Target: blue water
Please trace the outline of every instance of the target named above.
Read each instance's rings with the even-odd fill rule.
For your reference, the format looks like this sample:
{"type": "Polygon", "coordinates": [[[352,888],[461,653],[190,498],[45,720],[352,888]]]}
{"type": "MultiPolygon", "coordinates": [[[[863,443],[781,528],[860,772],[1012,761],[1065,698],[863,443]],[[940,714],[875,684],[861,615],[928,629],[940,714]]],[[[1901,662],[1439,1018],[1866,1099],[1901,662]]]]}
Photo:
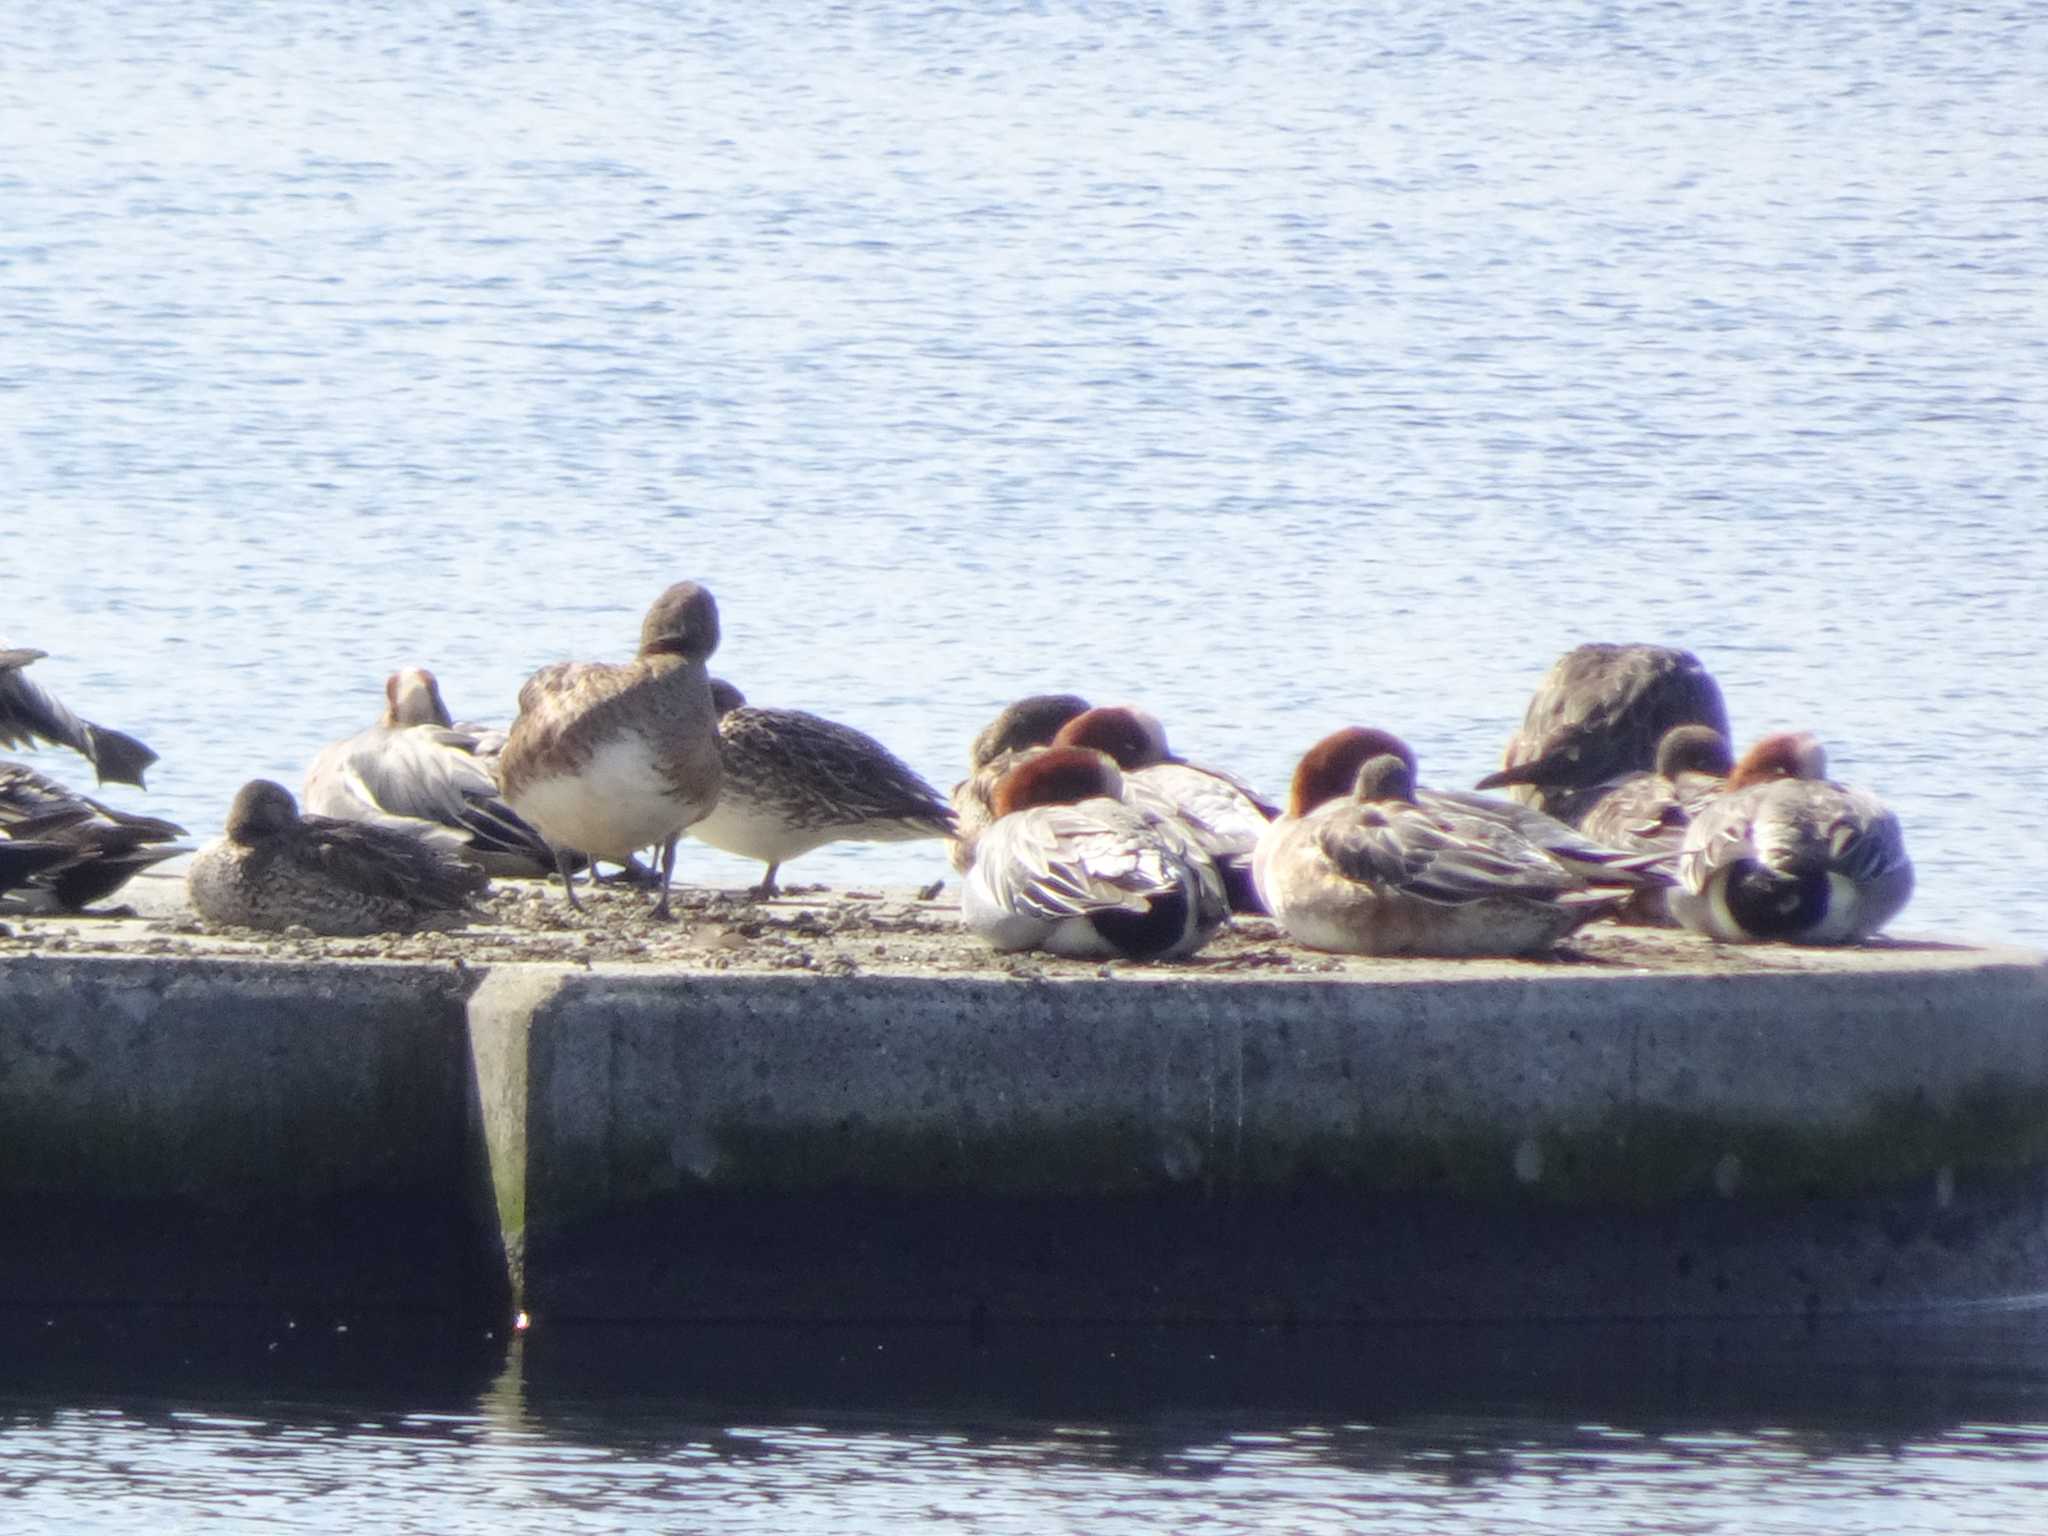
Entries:
{"type": "MultiPolygon", "coordinates": [[[[1149,704],[1182,749],[1276,788],[1309,741],[1350,721],[1399,729],[1445,785],[1485,772],[1551,658],[1587,638],[1685,643],[1722,678],[1739,736],[1803,726],[1900,811],[1922,880],[1898,932],[2048,943],[2048,882],[2040,878],[2048,359],[2048,16],[2027,5],[1127,5],[685,7],[593,0],[448,7],[109,3],[14,14],[0,86],[0,635],[51,651],[37,675],[87,715],[141,733],[164,754],[147,792],[118,795],[210,834],[244,778],[297,779],[316,748],[373,717],[388,669],[430,663],[460,716],[507,719],[521,678],[547,660],[624,656],[650,596],[681,576],[710,584],[726,616],[719,667],[760,703],[812,708],[871,730],[943,786],[984,718],[1016,693],[1055,687],[1149,704]]],[[[1346,1401],[1295,1411],[1224,1393],[1154,1445],[1150,1401],[984,1434],[942,1393],[930,1411],[746,1415],[743,1374],[705,1386],[688,1427],[612,1402],[563,1447],[520,1388],[417,1395],[385,1377],[336,1420],[232,1392],[181,1399],[169,1364],[142,1413],[57,1385],[7,1437],[0,1531],[194,1527],[232,1487],[243,1519],[328,1529],[388,1523],[360,1503],[388,1484],[417,1529],[617,1529],[632,1518],[756,1529],[1353,1529],[1363,1499],[1384,1530],[1549,1526],[1705,1531],[1994,1529],[2045,1503],[2039,1384],[1869,1437],[1859,1387],[1823,1377],[1821,1418],[1848,1421],[1848,1442],[1786,1442],[1779,1399],[1738,1371],[1731,1402],[1693,1417],[1682,1394],[1614,1441],[1540,1373],[1514,1413],[1349,1430],[1346,1401]]],[[[946,872],[932,844],[808,855],[785,878],[902,885],[946,872]]],[[[757,871],[696,848],[687,877],[734,884],[757,871]]],[[[1047,1373],[1072,1373],[1087,1347],[1051,1340],[1047,1373]]]]}
{"type": "MultiPolygon", "coordinates": [[[[1922,882],[1900,932],[2048,942],[2048,887],[2037,871],[2042,685],[2048,278],[2048,23],[2029,6],[1124,7],[477,5],[459,10],[222,2],[209,8],[111,4],[13,29],[0,104],[0,471],[9,492],[2,633],[54,652],[39,675],[91,715],[141,732],[165,754],[145,803],[209,832],[247,776],[297,780],[315,749],[375,716],[388,669],[431,663],[460,716],[504,719],[537,664],[627,654],[647,600],[672,578],[704,579],[725,606],[724,670],[758,702],[813,708],[875,732],[943,787],[960,773],[971,732],[1017,692],[1056,687],[1150,704],[1182,749],[1278,788],[1309,741],[1352,720],[1403,731],[1437,783],[1486,772],[1548,661],[1585,638],[1686,643],[1721,676],[1739,735],[1798,725],[1824,735],[1838,775],[1879,790],[1902,813],[1922,882]]],[[[946,872],[935,846],[813,854],[791,879],[907,883],[946,872]]],[[[687,872],[730,884],[755,872],[698,848],[687,872]]]]}

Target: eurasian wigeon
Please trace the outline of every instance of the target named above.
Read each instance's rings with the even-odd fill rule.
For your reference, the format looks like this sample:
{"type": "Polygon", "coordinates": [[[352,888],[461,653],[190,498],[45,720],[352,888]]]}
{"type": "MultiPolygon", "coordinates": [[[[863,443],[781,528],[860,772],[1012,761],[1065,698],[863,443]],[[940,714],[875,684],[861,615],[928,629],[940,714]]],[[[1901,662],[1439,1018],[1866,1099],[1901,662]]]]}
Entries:
{"type": "Polygon", "coordinates": [[[1065,723],[1053,738],[1054,745],[1087,747],[1107,754],[1121,770],[1125,797],[1141,807],[1178,818],[1223,874],[1232,911],[1264,913],[1251,873],[1251,857],[1266,826],[1279,810],[1238,777],[1179,757],[1169,747],[1163,725],[1151,713],[1126,704],[1088,709],[1065,723]]]}
{"type": "Polygon", "coordinates": [[[955,870],[964,872],[972,862],[974,841],[993,818],[991,803],[996,783],[1020,759],[1049,745],[1060,727],[1089,708],[1087,700],[1069,692],[1025,696],[1008,705],[978,733],[970,747],[969,774],[953,786],[949,798],[956,817],[954,842],[948,854],[955,870]]]}
{"type": "Polygon", "coordinates": [[[994,819],[978,840],[962,891],[962,923],[999,951],[1040,950],[1071,958],[1172,959],[1196,951],[1228,918],[1221,874],[1171,818],[1152,815],[1124,801],[1120,774],[1110,758],[1088,749],[1052,747],[1018,761],[995,786],[994,819]]]}
{"type": "Polygon", "coordinates": [[[1268,826],[1255,853],[1255,875],[1272,915],[1293,938],[1316,949],[1379,955],[1517,955],[1544,952],[1578,927],[1617,910],[1648,877],[1639,871],[1562,857],[1517,830],[1514,820],[1464,808],[1447,796],[1422,796],[1415,787],[1413,756],[1389,733],[1353,727],[1327,736],[1302,757],[1292,781],[1285,815],[1268,826]]]}
{"type": "Polygon", "coordinates": [[[1684,927],[1722,942],[1856,943],[1876,933],[1906,905],[1915,881],[1897,818],[1874,794],[1829,780],[1824,747],[1813,734],[1785,732],[1762,737],[1735,765],[1723,793],[1708,800],[1693,816],[1679,855],[1679,884],[1668,897],[1671,913],[1684,927]]]}

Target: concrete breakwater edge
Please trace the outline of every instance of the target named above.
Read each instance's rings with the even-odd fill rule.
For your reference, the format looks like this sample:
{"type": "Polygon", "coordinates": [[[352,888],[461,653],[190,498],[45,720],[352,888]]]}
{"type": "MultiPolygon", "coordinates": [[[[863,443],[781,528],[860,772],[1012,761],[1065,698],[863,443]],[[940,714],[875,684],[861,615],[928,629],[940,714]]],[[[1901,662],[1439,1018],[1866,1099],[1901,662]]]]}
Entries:
{"type": "Polygon", "coordinates": [[[513,897],[488,931],[386,942],[214,938],[172,912],[118,922],[9,918],[0,955],[0,1304],[152,1303],[586,1319],[1317,1321],[1845,1312],[2000,1300],[2048,1291],[2048,956],[1905,940],[1842,952],[1720,948],[1683,934],[1594,930],[1554,961],[1371,961],[1285,950],[1255,923],[1191,965],[1154,967],[1001,960],[957,933],[949,904],[899,896],[801,896],[759,906],[700,899],[673,928],[639,928],[635,892],[599,904],[590,930],[537,924],[538,892],[513,897]]]}

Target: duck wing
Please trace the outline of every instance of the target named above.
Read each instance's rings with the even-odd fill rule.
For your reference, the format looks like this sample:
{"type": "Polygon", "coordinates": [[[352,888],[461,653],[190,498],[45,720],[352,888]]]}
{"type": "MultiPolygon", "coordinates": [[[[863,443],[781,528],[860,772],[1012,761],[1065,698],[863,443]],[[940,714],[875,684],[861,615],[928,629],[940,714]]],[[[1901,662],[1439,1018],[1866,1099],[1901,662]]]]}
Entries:
{"type": "Polygon", "coordinates": [[[1341,806],[1323,818],[1315,833],[1317,844],[1336,871],[1353,880],[1449,905],[1509,896],[1547,901],[1585,886],[1543,851],[1495,824],[1446,819],[1414,806],[1367,804],[1341,806]]]}
{"type": "Polygon", "coordinates": [[[26,666],[47,654],[38,650],[14,649],[0,652],[0,747],[29,746],[38,741],[72,748],[93,763],[100,782],[123,782],[143,787],[145,771],[159,756],[135,737],[83,720],[26,675],[26,666]]]}

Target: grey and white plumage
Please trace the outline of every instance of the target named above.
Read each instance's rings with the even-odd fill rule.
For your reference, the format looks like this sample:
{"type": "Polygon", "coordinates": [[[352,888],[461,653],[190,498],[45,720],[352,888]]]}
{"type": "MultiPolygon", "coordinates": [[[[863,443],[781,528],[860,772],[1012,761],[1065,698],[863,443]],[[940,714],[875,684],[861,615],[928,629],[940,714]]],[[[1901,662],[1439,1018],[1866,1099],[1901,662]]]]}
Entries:
{"type": "Polygon", "coordinates": [[[555,849],[504,801],[492,769],[495,761],[483,752],[479,729],[454,726],[433,673],[421,667],[391,673],[385,684],[386,705],[377,723],[320,750],[309,766],[301,788],[306,812],[386,827],[459,851],[496,876],[544,876],[556,868],[555,849]]]}
{"type": "MultiPolygon", "coordinates": [[[[1672,883],[1668,855],[1609,846],[1535,807],[1502,797],[1465,790],[1449,790],[1417,785],[1412,798],[1424,808],[1450,816],[1487,821],[1542,849],[1546,854],[1609,883],[1661,888],[1672,883]]],[[[1382,753],[1397,756],[1407,767],[1412,780],[1419,772],[1417,756],[1403,738],[1382,729],[1352,726],[1330,734],[1303,756],[1294,776],[1289,799],[1296,802],[1307,792],[1313,805],[1351,792],[1356,770],[1367,760],[1382,753]]]]}
{"type": "Polygon", "coordinates": [[[1501,769],[1478,780],[1477,789],[1505,788],[1509,795],[1575,825],[1606,784],[1627,774],[1652,769],[1659,740],[1674,726],[1698,723],[1730,736],[1726,709],[1719,686],[1693,652],[1659,645],[1590,643],[1575,648],[1556,661],[1540,682],[1519,729],[1509,739],[1501,769]]]}
{"type": "Polygon", "coordinates": [[[1070,958],[1173,959],[1195,952],[1223,925],[1229,913],[1221,874],[1174,818],[1151,813],[1124,800],[1119,771],[1108,757],[1091,749],[1051,747],[1020,760],[996,787],[995,818],[978,839],[962,890],[962,924],[999,951],[1038,950],[1070,958]]]}
{"type": "Polygon", "coordinates": [[[1759,740],[1736,765],[1722,793],[1709,799],[1693,816],[1678,859],[1679,883],[1668,898],[1672,914],[1684,927],[1723,942],[1857,943],[1879,931],[1906,905],[1915,879],[1899,822],[1875,794],[1828,779],[1824,748],[1811,733],[1777,733],[1759,740]]]}
{"type": "Polygon", "coordinates": [[[301,816],[289,791],[269,780],[254,780],[236,793],[222,838],[199,851],[187,875],[187,891],[197,913],[211,923],[276,931],[298,926],[323,935],[352,936],[458,926],[476,915],[472,902],[488,885],[488,876],[472,862],[406,833],[367,823],[322,816],[301,816]]]}
{"type": "Polygon", "coordinates": [[[1181,758],[1171,750],[1162,723],[1148,712],[1129,705],[1094,707],[1067,721],[1053,737],[1054,745],[1087,747],[1107,754],[1121,771],[1124,798],[1156,814],[1174,817],[1222,872],[1233,912],[1264,913],[1251,872],[1252,855],[1266,826],[1278,815],[1278,808],[1235,775],[1181,758]]]}
{"type": "Polygon", "coordinates": [[[874,738],[854,728],[805,711],[750,706],[736,687],[722,679],[711,679],[723,776],[716,806],[688,829],[698,841],[768,866],[755,895],[774,896],[780,864],[826,844],[843,841],[894,841],[953,836],[954,814],[936,790],[874,738]]]}
{"type": "Polygon", "coordinates": [[[668,917],[676,840],[717,805],[722,778],[722,758],[706,663],[719,644],[719,611],[710,592],[692,581],[666,588],[644,617],[637,657],[626,663],[557,663],[532,674],[519,693],[519,710],[498,760],[505,800],[555,847],[570,905],[579,907],[567,864],[567,849],[625,865],[639,848],[660,845],[660,897],[654,915],[668,917]]]}
{"type": "Polygon", "coordinates": [[[190,850],[178,841],[186,830],[168,820],[118,810],[74,791],[23,763],[0,760],[0,847],[29,843],[65,851],[62,859],[39,859],[31,876],[13,883],[31,886],[37,904],[73,913],[114,894],[140,871],[190,850]]]}
{"type": "Polygon", "coordinates": [[[48,654],[40,649],[0,649],[0,747],[31,747],[38,741],[72,748],[93,763],[99,782],[121,782],[143,787],[145,771],[159,756],[134,736],[83,720],[26,675],[25,668],[48,654]]]}
{"type": "Polygon", "coordinates": [[[1286,814],[1269,826],[1255,855],[1256,879],[1274,917],[1291,937],[1311,947],[1346,953],[1443,956],[1520,955],[1544,952],[1572,931],[1618,909],[1635,888],[1592,866],[1561,859],[1501,818],[1467,811],[1440,800],[1424,804],[1416,792],[1412,762],[1356,730],[1324,737],[1298,767],[1286,814]]]}
{"type": "Polygon", "coordinates": [[[949,798],[956,817],[954,842],[948,855],[955,869],[964,873],[972,863],[974,841],[993,820],[992,799],[996,786],[1008,770],[1026,757],[1047,747],[1062,726],[1091,707],[1083,697],[1069,693],[1027,695],[1005,706],[977,735],[970,747],[969,774],[953,786],[949,798]]]}
{"type": "MultiPolygon", "coordinates": [[[[1583,809],[1578,826],[1583,835],[1609,847],[1665,858],[1675,876],[1678,857],[1692,819],[1712,798],[1722,792],[1734,761],[1726,738],[1710,727],[1695,724],[1672,727],[1660,741],[1654,769],[1628,774],[1601,787],[1597,797],[1583,809]]],[[[1624,921],[1661,925],[1674,922],[1667,908],[1668,887],[1643,893],[1620,914],[1624,921]]]]}

